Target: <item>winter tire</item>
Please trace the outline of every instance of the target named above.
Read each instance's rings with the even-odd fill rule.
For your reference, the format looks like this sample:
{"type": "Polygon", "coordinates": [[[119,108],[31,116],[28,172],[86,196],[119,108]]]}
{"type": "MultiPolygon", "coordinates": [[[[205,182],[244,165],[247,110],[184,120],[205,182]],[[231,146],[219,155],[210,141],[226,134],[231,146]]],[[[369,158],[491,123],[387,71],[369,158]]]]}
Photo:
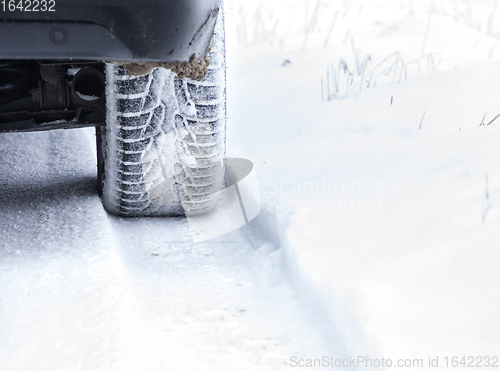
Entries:
{"type": "Polygon", "coordinates": [[[187,78],[181,79],[172,71],[162,68],[156,68],[146,75],[134,76],[121,66],[110,64],[106,65],[106,88],[107,110],[106,126],[97,129],[98,170],[98,184],[106,210],[115,215],[130,216],[156,216],[195,215],[211,211],[217,204],[219,192],[224,186],[222,163],[225,151],[225,117],[226,111],[225,90],[225,45],[223,15],[221,9],[209,50],[210,64],[208,74],[199,82],[187,78]]]}

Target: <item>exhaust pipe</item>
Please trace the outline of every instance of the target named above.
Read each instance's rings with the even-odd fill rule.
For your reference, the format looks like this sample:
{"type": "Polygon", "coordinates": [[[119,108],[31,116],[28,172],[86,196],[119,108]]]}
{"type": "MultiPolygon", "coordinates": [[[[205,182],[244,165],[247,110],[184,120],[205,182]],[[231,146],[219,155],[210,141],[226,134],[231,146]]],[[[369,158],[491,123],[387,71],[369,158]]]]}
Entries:
{"type": "Polygon", "coordinates": [[[80,69],[72,79],[70,91],[72,100],[77,107],[84,107],[95,108],[104,104],[105,98],[105,75],[99,70],[92,67],[85,67],[80,69]]]}

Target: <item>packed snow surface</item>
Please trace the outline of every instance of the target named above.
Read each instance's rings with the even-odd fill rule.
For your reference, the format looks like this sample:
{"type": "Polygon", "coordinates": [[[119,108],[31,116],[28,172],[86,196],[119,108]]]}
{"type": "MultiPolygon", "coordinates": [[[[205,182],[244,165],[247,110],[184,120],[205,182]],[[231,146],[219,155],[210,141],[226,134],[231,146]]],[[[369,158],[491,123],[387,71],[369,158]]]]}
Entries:
{"type": "Polygon", "coordinates": [[[480,360],[483,367],[500,355],[500,269],[500,100],[500,55],[497,1],[347,1],[343,2],[302,0],[258,2],[225,1],[228,48],[228,109],[227,156],[251,159],[259,182],[262,207],[259,217],[240,229],[211,240],[194,244],[185,218],[124,219],[105,214],[95,188],[95,148],[93,131],[83,130],[4,134],[0,135],[0,370],[285,370],[325,356],[340,360],[363,357],[391,359],[393,368],[398,360],[423,360],[403,368],[429,369],[429,359],[438,359],[437,369],[452,368],[452,357],[480,360]],[[396,51],[402,58],[408,77],[399,84],[383,77],[325,96],[326,75],[344,61],[356,81],[366,82],[366,74],[354,72],[365,60],[367,72],[396,51]]]}

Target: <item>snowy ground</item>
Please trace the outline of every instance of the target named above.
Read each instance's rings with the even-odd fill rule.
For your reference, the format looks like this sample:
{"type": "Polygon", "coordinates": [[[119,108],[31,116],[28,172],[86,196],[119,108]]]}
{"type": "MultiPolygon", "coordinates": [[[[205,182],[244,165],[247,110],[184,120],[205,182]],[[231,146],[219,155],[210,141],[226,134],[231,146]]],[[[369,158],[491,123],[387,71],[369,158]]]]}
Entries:
{"type": "Polygon", "coordinates": [[[499,283],[500,241],[500,119],[491,122],[500,112],[500,5],[495,9],[496,1],[346,1],[342,2],[301,0],[252,3],[236,0],[226,2],[228,46],[228,157],[243,157],[254,161],[262,200],[262,213],[244,228],[204,243],[193,243],[185,219],[121,219],[105,214],[95,189],[95,162],[93,132],[81,130],[1,135],[0,140],[0,215],[0,370],[276,370],[293,368],[292,355],[304,361],[325,356],[341,359],[363,356],[373,359],[422,359],[425,369],[429,358],[439,357],[438,369],[446,369],[445,357],[483,357],[481,366],[486,367],[485,357],[500,357],[499,283]],[[345,96],[342,87],[327,100],[323,86],[328,66],[336,66],[342,57],[353,72],[357,57],[371,54],[371,68],[396,51],[405,62],[408,78],[399,85],[381,77],[368,88],[353,88],[345,96]]]}
{"type": "Polygon", "coordinates": [[[194,369],[219,370],[278,369],[286,363],[286,356],[327,349],[326,342],[303,311],[282,271],[282,250],[256,233],[237,231],[215,240],[194,244],[185,219],[121,219],[107,215],[95,190],[95,162],[91,132],[79,131],[52,132],[6,135],[2,137],[1,156],[3,160],[0,289],[1,295],[0,370],[135,370],[194,369]]]}
{"type": "MultiPolygon", "coordinates": [[[[233,124],[229,138],[235,153],[254,159],[260,179],[265,215],[279,226],[272,228],[284,249],[297,293],[320,298],[352,354],[394,359],[421,358],[428,365],[428,357],[440,357],[439,368],[445,367],[444,357],[498,356],[500,345],[500,321],[496,313],[500,301],[498,264],[500,260],[500,172],[498,146],[500,139],[500,121],[492,121],[500,112],[500,55],[497,50],[499,31],[492,7],[497,2],[477,2],[467,11],[460,12],[465,2],[427,2],[417,9],[407,2],[352,2],[337,5],[340,12],[347,12],[345,18],[339,16],[330,40],[331,46],[324,48],[325,34],[319,30],[322,20],[335,19],[335,10],[321,2],[324,11],[315,22],[319,31],[310,35],[304,49],[305,34],[268,36],[267,41],[243,49],[230,65],[230,89],[236,96],[229,112],[233,124]],[[408,79],[402,84],[382,84],[359,91],[357,87],[344,96],[338,94],[329,101],[322,99],[320,83],[326,76],[327,66],[344,58],[354,71],[352,44],[363,53],[370,53],[374,65],[397,50],[406,62],[416,60],[423,52],[431,54],[436,66],[407,64],[408,79]]],[[[261,6],[260,12],[279,17],[279,13],[261,6]]],[[[245,18],[241,16],[238,22],[242,28],[245,18]]]]}

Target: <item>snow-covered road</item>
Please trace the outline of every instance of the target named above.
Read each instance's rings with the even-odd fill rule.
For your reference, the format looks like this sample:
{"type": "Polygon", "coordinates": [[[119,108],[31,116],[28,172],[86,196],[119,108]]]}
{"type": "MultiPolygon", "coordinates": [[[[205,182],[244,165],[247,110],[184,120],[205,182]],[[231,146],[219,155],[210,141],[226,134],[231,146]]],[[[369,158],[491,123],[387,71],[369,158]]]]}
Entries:
{"type": "Polygon", "coordinates": [[[275,370],[286,367],[291,355],[325,353],[327,345],[323,332],[313,325],[296,298],[283,268],[282,249],[262,237],[255,228],[249,227],[203,243],[193,244],[185,218],[127,219],[113,217],[104,211],[95,187],[95,160],[92,131],[75,130],[3,135],[0,139],[1,174],[0,211],[0,365],[1,371],[20,370],[199,370],[275,370]]]}

